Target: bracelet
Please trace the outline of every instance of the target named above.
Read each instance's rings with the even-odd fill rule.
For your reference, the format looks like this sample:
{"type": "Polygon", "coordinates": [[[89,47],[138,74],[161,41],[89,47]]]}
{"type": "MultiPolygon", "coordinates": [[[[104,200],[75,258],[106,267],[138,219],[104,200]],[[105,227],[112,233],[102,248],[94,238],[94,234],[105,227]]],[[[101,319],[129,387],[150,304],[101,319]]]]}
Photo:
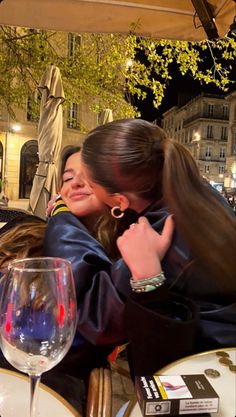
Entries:
{"type": "Polygon", "coordinates": [[[159,274],[145,279],[139,280],[134,280],[131,276],[130,283],[131,287],[134,292],[147,292],[155,290],[155,289],[163,284],[166,279],[164,274],[163,271],[159,274]]]}

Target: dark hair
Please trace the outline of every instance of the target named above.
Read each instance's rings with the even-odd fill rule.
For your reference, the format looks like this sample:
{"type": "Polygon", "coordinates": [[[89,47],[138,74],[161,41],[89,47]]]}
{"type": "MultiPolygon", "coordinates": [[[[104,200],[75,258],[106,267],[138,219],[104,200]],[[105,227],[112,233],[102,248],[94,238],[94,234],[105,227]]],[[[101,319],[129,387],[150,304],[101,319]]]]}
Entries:
{"type": "Polygon", "coordinates": [[[59,191],[62,186],[63,180],[63,175],[68,158],[72,155],[81,151],[81,147],[79,146],[68,145],[62,150],[60,158],[60,161],[58,173],[58,182],[57,186],[59,191]]]}
{"type": "Polygon", "coordinates": [[[88,167],[94,181],[102,186],[110,193],[119,193],[132,192],[151,203],[163,197],[171,212],[174,216],[176,225],[187,242],[196,260],[217,280],[224,283],[225,287],[232,288],[232,281],[236,285],[236,222],[234,217],[229,214],[209,185],[206,184],[200,174],[195,161],[189,152],[184,146],[169,138],[161,128],[144,120],[127,119],[112,122],[98,127],[89,133],[83,145],[82,152],[82,160],[88,167]]]}
{"type": "Polygon", "coordinates": [[[163,151],[161,144],[166,138],[165,133],[157,126],[142,120],[126,119],[105,124],[95,129],[88,134],[82,149],[82,156],[83,160],[90,168],[94,181],[104,186],[109,193],[128,192],[134,192],[141,198],[149,200],[153,200],[157,194],[162,194],[162,174],[164,158],[163,151]],[[99,154],[99,159],[95,156],[99,154]]]}

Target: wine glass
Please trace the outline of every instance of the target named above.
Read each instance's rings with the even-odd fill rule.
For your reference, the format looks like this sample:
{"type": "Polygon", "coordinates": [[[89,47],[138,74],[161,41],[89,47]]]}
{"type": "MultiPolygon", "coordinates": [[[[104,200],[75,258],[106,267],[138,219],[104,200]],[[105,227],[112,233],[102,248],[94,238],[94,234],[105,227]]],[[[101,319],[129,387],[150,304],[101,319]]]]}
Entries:
{"type": "Polygon", "coordinates": [[[2,352],[11,365],[19,370],[28,374],[30,378],[30,417],[36,417],[36,399],[37,389],[42,373],[49,370],[59,363],[69,350],[73,340],[76,328],[77,309],[74,282],[70,262],[60,258],[39,257],[22,259],[14,261],[9,265],[4,281],[0,303],[0,341],[2,352]]]}

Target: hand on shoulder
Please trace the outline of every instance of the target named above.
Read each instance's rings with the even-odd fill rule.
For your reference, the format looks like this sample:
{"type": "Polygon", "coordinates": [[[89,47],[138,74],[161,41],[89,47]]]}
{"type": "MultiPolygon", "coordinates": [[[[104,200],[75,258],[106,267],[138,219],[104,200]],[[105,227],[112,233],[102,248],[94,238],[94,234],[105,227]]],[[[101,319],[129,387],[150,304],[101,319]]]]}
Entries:
{"type": "Polygon", "coordinates": [[[157,274],[161,272],[161,261],[165,255],[171,243],[174,227],[174,223],[173,216],[168,216],[166,220],[161,234],[155,231],[145,217],[140,217],[137,223],[131,225],[117,240],[117,245],[125,262],[128,266],[134,279],[143,279],[157,274]]]}

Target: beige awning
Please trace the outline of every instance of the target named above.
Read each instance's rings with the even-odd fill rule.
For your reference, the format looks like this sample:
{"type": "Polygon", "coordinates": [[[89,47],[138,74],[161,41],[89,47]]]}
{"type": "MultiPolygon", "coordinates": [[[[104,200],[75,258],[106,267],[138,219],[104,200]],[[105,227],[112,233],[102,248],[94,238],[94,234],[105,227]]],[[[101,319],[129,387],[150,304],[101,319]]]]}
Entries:
{"type": "MultiPolygon", "coordinates": [[[[198,8],[199,18],[202,14],[206,20],[209,13],[208,7],[205,7],[206,0],[139,0],[135,1],[129,0],[10,0],[3,0],[0,4],[0,24],[19,26],[49,30],[76,32],[105,33],[129,33],[132,23],[137,24],[136,33],[145,36],[170,39],[201,40],[207,37],[199,19],[196,15],[196,8],[198,8]]],[[[224,37],[233,21],[235,13],[235,2],[231,0],[208,0],[215,22],[216,28],[220,37],[224,37]]]]}

